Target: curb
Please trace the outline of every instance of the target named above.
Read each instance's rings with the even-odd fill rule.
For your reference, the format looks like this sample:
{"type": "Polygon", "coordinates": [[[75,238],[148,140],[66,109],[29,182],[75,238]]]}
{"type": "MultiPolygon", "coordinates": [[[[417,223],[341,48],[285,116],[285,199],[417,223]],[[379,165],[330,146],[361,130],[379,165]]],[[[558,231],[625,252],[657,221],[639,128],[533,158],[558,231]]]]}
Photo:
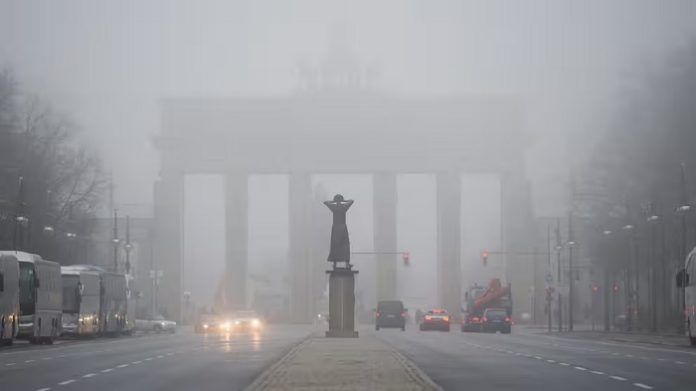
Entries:
{"type": "Polygon", "coordinates": [[[405,356],[400,353],[390,346],[392,354],[406,370],[408,376],[416,383],[420,385],[425,388],[429,388],[436,391],[443,391],[443,389],[438,385],[426,374],[413,362],[405,356]]]}
{"type": "Polygon", "coordinates": [[[294,346],[274,363],[266,369],[250,384],[243,390],[248,391],[264,390],[268,385],[277,369],[296,356],[298,352],[305,348],[315,336],[311,333],[294,346]]]}

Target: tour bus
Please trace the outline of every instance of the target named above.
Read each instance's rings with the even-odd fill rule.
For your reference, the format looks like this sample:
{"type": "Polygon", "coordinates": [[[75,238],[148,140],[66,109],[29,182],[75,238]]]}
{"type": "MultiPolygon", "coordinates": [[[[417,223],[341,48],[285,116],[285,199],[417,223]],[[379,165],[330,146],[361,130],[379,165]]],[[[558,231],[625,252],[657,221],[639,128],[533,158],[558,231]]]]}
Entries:
{"type": "Polygon", "coordinates": [[[99,331],[100,291],[100,273],[96,271],[74,266],[65,266],[61,268],[63,292],[62,323],[62,330],[64,334],[81,337],[96,335],[99,331]]]}
{"type": "Polygon", "coordinates": [[[18,251],[3,251],[0,255],[13,255],[19,260],[19,303],[20,309],[18,327],[18,338],[28,339],[31,343],[42,343],[51,344],[60,335],[62,323],[61,317],[62,313],[62,285],[60,267],[58,263],[42,259],[39,255],[18,251]]]}
{"type": "Polygon", "coordinates": [[[19,301],[19,263],[17,259],[14,255],[0,255],[0,345],[13,344],[13,340],[16,336],[18,331],[19,301]]]}
{"type": "Polygon", "coordinates": [[[126,323],[127,297],[128,298],[126,275],[117,273],[110,272],[101,267],[92,265],[74,265],[73,268],[93,271],[98,273],[100,278],[100,308],[98,317],[99,333],[103,335],[115,336],[127,332],[126,323]]]}
{"type": "Polygon", "coordinates": [[[691,346],[696,346],[696,248],[694,248],[687,257],[684,269],[680,271],[677,277],[677,286],[683,289],[685,308],[686,333],[690,340],[691,346]]]}

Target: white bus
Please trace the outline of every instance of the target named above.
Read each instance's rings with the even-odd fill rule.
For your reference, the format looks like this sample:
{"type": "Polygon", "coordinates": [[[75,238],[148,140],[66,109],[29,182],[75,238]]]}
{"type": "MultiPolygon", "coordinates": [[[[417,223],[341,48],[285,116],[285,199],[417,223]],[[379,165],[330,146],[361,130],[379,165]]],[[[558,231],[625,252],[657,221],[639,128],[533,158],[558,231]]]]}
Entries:
{"type": "Polygon", "coordinates": [[[687,257],[684,268],[677,277],[677,286],[683,289],[685,308],[686,333],[690,340],[691,346],[696,346],[696,248],[694,248],[687,257]]]}
{"type": "Polygon", "coordinates": [[[17,336],[18,329],[19,303],[19,263],[17,259],[14,255],[0,255],[0,345],[8,345],[13,343],[13,339],[17,336]]]}
{"type": "Polygon", "coordinates": [[[128,286],[125,275],[108,271],[101,267],[93,265],[74,265],[70,268],[95,272],[99,274],[100,282],[100,288],[99,293],[100,299],[98,321],[99,329],[99,333],[105,335],[114,336],[128,332],[126,323],[127,313],[128,286]]]}
{"type": "Polygon", "coordinates": [[[100,274],[99,272],[79,267],[67,266],[61,267],[63,294],[63,302],[62,329],[64,334],[76,336],[93,336],[97,334],[99,330],[100,288],[100,274]]]}
{"type": "Polygon", "coordinates": [[[19,300],[20,312],[18,326],[18,338],[28,339],[31,343],[42,343],[51,344],[61,333],[62,319],[62,284],[59,264],[43,259],[38,255],[17,251],[3,251],[0,255],[13,255],[19,260],[19,300]]]}

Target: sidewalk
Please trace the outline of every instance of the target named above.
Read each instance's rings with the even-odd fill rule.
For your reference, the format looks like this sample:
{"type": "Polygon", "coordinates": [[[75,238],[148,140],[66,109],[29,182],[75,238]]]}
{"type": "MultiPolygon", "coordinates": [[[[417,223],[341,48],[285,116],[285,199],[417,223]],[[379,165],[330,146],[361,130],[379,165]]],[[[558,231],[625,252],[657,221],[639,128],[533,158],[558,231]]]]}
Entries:
{"type": "Polygon", "coordinates": [[[409,360],[373,336],[363,334],[358,338],[327,338],[317,335],[313,335],[292,350],[258,377],[246,390],[250,391],[263,390],[384,390],[422,390],[433,391],[441,389],[436,385],[409,360]]]}

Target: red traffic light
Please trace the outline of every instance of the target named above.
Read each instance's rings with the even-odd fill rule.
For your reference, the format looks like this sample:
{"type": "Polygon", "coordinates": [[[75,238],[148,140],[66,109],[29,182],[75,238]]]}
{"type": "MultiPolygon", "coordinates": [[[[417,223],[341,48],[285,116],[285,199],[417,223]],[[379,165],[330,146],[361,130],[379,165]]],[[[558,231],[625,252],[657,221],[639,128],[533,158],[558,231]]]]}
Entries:
{"type": "Polygon", "coordinates": [[[484,250],[482,253],[482,261],[484,266],[488,265],[487,264],[489,254],[488,251],[484,250]]]}
{"type": "Polygon", "coordinates": [[[410,252],[405,252],[403,253],[402,254],[402,259],[405,266],[409,266],[410,264],[410,252]]]}
{"type": "Polygon", "coordinates": [[[591,284],[591,289],[593,293],[597,293],[599,290],[599,286],[595,284],[593,284],[592,286],[591,284]]]}

